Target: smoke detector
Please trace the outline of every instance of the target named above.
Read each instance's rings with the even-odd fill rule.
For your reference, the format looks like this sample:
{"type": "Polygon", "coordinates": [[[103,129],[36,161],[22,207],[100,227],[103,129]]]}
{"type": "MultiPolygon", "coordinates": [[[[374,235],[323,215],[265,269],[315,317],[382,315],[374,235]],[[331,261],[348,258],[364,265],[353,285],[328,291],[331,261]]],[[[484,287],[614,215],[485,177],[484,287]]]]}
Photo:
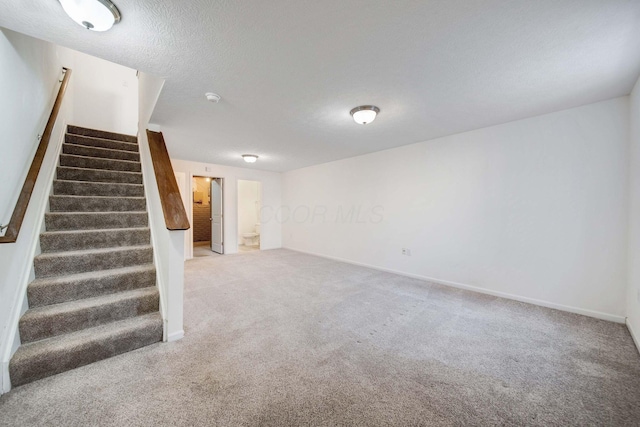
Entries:
{"type": "Polygon", "coordinates": [[[218,103],[221,99],[220,95],[210,92],[209,92],[205,94],[206,99],[210,102],[214,103],[218,103]]]}

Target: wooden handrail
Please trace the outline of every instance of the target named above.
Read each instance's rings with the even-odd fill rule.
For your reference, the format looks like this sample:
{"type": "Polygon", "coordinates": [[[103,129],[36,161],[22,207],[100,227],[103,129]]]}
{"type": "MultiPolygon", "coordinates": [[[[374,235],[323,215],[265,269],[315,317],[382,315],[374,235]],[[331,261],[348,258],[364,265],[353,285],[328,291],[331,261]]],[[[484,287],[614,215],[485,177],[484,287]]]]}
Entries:
{"type": "Polygon", "coordinates": [[[151,157],[166,225],[167,230],[188,230],[190,225],[176,180],[162,133],[146,130],[147,134],[151,157]]]}
{"type": "Polygon", "coordinates": [[[6,227],[7,230],[4,236],[0,236],[0,243],[15,243],[21,228],[37,178],[43,162],[57,117],[60,110],[70,77],[72,70],[67,68],[63,68],[64,76],[53,107],[27,175],[10,220],[6,227]]]}

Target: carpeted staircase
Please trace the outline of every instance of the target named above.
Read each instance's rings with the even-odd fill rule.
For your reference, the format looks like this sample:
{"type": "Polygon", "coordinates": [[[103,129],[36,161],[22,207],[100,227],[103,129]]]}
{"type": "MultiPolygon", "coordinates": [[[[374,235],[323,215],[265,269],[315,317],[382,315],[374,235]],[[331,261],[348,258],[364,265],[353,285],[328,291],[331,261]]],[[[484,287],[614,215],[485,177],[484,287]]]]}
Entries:
{"type": "Polygon", "coordinates": [[[28,287],[29,310],[20,319],[19,328],[21,345],[10,361],[10,378],[14,387],[160,341],[163,333],[155,271],[138,149],[137,139],[132,136],[68,126],[50,201],[50,212],[45,214],[45,231],[40,237],[41,254],[34,258],[35,279],[28,287]]]}

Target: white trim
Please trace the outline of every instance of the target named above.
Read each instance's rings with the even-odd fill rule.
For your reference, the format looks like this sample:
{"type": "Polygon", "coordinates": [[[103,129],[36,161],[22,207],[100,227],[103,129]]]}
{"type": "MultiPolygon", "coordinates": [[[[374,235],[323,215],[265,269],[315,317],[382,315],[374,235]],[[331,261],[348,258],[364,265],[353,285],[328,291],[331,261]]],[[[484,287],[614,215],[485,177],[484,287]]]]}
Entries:
{"type": "Polygon", "coordinates": [[[635,345],[638,351],[639,353],[640,351],[640,336],[636,334],[633,328],[632,327],[628,317],[627,317],[625,322],[628,329],[635,345]]]}
{"type": "Polygon", "coordinates": [[[11,385],[9,379],[9,363],[3,361],[2,364],[0,371],[0,395],[9,392],[11,388],[11,385]]]}
{"type": "Polygon", "coordinates": [[[151,159],[148,139],[141,128],[139,134],[140,157],[145,185],[145,194],[153,247],[154,263],[156,270],[156,281],[160,295],[160,301],[163,323],[163,341],[168,341],[172,339],[178,339],[176,332],[183,330],[184,267],[185,230],[170,230],[166,229],[162,215],[162,210],[151,159]]]}
{"type": "Polygon", "coordinates": [[[183,338],[184,336],[184,330],[178,330],[180,331],[176,331],[168,335],[166,342],[171,342],[179,340],[183,338]]]}
{"type": "Polygon", "coordinates": [[[138,136],[138,141],[139,155],[141,166],[141,172],[143,176],[143,189],[145,197],[147,215],[150,231],[150,242],[153,249],[153,260],[156,276],[156,285],[160,296],[159,300],[160,312],[163,319],[163,342],[167,341],[167,305],[164,278],[162,272],[163,264],[157,241],[159,238],[157,235],[157,230],[154,217],[151,212],[153,205],[153,198],[149,191],[151,185],[156,185],[155,174],[151,179],[145,179],[153,174],[153,166],[149,167],[152,169],[147,176],[147,156],[150,156],[150,149],[146,133],[142,137],[139,129],[138,136]],[[145,143],[141,143],[143,139],[145,143]]]}
{"type": "Polygon", "coordinates": [[[211,180],[218,179],[222,180],[222,186],[221,190],[222,194],[222,224],[223,234],[222,238],[223,242],[223,253],[219,255],[228,255],[238,253],[238,243],[237,241],[235,251],[231,248],[229,248],[225,242],[226,239],[225,226],[227,219],[226,208],[227,204],[225,200],[227,192],[226,187],[227,177],[223,174],[214,175],[210,172],[205,170],[206,172],[194,174],[192,170],[187,171],[189,172],[176,172],[179,173],[188,173],[188,181],[187,185],[188,195],[188,202],[185,207],[191,227],[185,232],[188,236],[187,240],[185,243],[185,261],[194,259],[194,248],[195,244],[193,234],[194,230],[193,209],[194,204],[193,197],[194,188],[193,187],[193,180],[196,178],[210,178],[211,180]]]}
{"type": "Polygon", "coordinates": [[[193,231],[194,227],[193,216],[193,184],[194,174],[190,169],[187,174],[187,185],[188,199],[189,203],[184,207],[187,211],[188,218],[190,226],[186,233],[188,236],[188,244],[185,248],[186,258],[188,260],[194,259],[194,252],[193,231]]]}
{"type": "MultiPolygon", "coordinates": [[[[239,190],[239,181],[245,181],[258,182],[260,185],[259,195],[260,203],[260,208],[258,214],[258,223],[263,224],[262,217],[263,200],[264,186],[262,179],[248,178],[236,178],[236,199],[235,203],[236,207],[236,228],[235,232],[236,236],[236,251],[233,253],[239,253],[239,246],[241,245],[242,239],[239,232],[240,223],[239,190]]],[[[259,237],[259,250],[264,250],[269,248],[263,248],[263,231],[261,226],[261,231],[259,237]]]]}
{"type": "Polygon", "coordinates": [[[544,307],[577,314],[623,324],[625,323],[625,317],[582,308],[564,305],[542,300],[487,289],[471,285],[409,273],[345,259],[284,246],[283,248],[298,252],[355,265],[404,276],[471,291],[540,306],[544,307]]]}

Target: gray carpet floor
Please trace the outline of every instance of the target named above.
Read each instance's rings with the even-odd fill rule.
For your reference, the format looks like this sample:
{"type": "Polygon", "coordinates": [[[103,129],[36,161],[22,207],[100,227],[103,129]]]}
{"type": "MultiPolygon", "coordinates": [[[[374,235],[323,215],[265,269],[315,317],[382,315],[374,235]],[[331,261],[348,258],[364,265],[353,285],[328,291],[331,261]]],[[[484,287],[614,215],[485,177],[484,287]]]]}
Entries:
{"type": "Polygon", "coordinates": [[[238,255],[197,258],[186,263],[185,338],[175,343],[153,345],[14,389],[0,398],[0,425],[129,426],[183,425],[194,426],[233,426],[342,425],[365,426],[478,425],[637,426],[640,422],[640,357],[625,326],[456,289],[283,250],[270,250],[238,255]]]}
{"type": "Polygon", "coordinates": [[[210,242],[197,242],[199,243],[194,243],[193,248],[193,257],[215,257],[222,255],[211,250],[210,242]]]}

